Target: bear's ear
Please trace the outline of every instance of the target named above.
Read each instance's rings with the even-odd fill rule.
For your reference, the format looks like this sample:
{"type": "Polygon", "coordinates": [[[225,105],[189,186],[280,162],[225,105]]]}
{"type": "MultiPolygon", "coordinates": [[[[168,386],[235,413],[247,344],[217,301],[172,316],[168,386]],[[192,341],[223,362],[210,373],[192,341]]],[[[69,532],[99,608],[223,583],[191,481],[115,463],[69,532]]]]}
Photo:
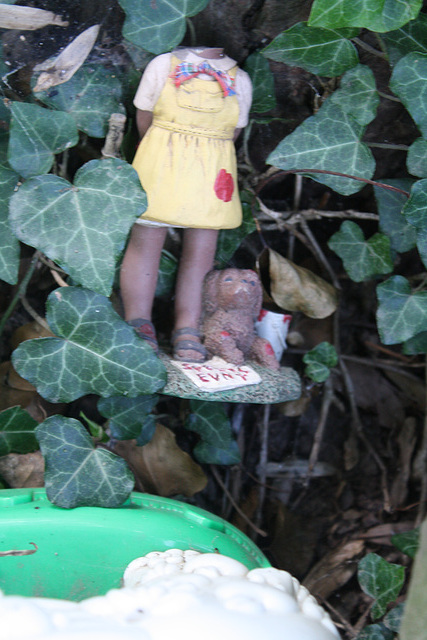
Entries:
{"type": "Polygon", "coordinates": [[[211,270],[206,276],[204,282],[202,294],[202,305],[204,314],[213,314],[217,310],[218,306],[218,280],[220,276],[221,272],[220,270],[211,270]]]}

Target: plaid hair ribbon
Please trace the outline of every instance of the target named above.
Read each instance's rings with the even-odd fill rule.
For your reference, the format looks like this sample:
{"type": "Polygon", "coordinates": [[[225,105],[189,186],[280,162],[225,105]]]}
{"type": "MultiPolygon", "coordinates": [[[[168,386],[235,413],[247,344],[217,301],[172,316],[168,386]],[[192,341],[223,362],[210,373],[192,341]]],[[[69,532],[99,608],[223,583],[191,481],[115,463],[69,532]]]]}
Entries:
{"type": "Polygon", "coordinates": [[[205,74],[212,76],[220,85],[224,95],[224,97],[236,95],[235,86],[235,79],[225,72],[215,69],[208,63],[205,61],[197,65],[186,62],[182,62],[176,66],[174,71],[170,76],[173,80],[176,87],[178,87],[186,81],[198,76],[198,75],[205,74]]]}

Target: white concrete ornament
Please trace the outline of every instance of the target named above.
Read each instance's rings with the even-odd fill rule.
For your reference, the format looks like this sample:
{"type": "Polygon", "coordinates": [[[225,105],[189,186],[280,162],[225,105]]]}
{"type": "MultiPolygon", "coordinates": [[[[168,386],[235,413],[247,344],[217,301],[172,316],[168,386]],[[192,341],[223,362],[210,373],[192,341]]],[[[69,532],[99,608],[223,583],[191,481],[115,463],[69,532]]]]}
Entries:
{"type": "Polygon", "coordinates": [[[172,549],[165,552],[152,552],[131,562],[124,573],[124,588],[111,590],[104,596],[93,597],[80,603],[49,599],[14,596],[0,596],[0,640],[144,640],[266,640],[337,640],[339,635],[330,617],[305,588],[287,572],[272,568],[248,570],[242,563],[220,554],[172,549]]]}

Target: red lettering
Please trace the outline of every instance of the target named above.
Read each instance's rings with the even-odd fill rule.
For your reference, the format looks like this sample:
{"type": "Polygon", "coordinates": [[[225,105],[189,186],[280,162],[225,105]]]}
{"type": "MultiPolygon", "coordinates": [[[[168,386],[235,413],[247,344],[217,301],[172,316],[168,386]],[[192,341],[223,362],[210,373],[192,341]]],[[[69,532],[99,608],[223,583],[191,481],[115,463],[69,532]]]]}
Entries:
{"type": "Polygon", "coordinates": [[[217,374],[215,375],[211,373],[207,374],[213,379],[217,381],[219,381],[219,375],[217,374]]]}
{"type": "Polygon", "coordinates": [[[210,381],[206,376],[200,373],[198,373],[198,378],[203,382],[209,383],[210,381]]]}

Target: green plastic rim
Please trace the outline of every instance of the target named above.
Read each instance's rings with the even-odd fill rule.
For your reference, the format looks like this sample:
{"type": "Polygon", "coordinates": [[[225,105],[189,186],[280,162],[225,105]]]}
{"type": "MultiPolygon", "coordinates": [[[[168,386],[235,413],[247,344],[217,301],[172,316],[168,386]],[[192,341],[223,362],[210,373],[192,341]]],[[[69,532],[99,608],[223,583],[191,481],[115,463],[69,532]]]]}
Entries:
{"type": "Polygon", "coordinates": [[[83,507],[67,510],[52,505],[48,500],[44,489],[12,489],[0,491],[0,590],[9,595],[40,596],[78,601],[96,595],[103,595],[110,589],[119,587],[124,570],[130,561],[151,551],[163,551],[171,548],[192,549],[203,552],[218,552],[240,561],[249,569],[271,566],[266,557],[250,539],[238,529],[224,520],[202,509],[171,499],[134,492],[120,508],[112,509],[93,507],[83,507]]]}

